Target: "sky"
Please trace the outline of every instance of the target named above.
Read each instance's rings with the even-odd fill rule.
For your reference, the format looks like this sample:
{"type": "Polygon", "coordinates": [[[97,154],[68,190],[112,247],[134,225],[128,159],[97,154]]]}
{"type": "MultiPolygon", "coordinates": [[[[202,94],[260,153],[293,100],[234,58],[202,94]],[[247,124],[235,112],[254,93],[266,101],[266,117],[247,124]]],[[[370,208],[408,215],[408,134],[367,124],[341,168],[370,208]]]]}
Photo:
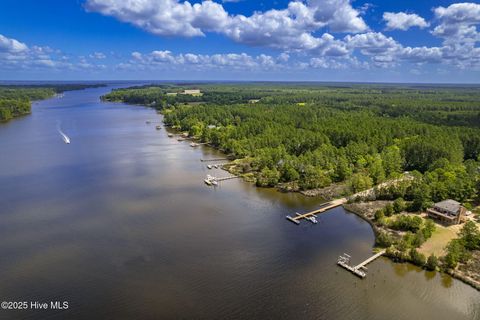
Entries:
{"type": "Polygon", "coordinates": [[[480,33],[477,29],[480,22],[480,1],[467,2],[420,0],[296,0],[216,0],[212,1],[152,0],[1,0],[0,5],[0,80],[181,80],[302,81],[408,82],[423,83],[480,83],[480,33]]]}

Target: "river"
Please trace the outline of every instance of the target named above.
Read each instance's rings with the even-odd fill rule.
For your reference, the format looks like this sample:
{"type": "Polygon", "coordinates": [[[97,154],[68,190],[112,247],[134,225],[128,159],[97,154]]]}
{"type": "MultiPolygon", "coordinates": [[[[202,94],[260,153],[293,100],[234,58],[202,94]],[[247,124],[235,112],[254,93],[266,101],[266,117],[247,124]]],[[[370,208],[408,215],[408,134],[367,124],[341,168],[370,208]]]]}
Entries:
{"type": "Polygon", "coordinates": [[[374,236],[369,224],[340,207],[321,215],[316,226],[303,221],[299,227],[285,220],[285,215],[317,208],[319,200],[268,189],[260,189],[237,179],[225,181],[217,188],[208,187],[202,182],[206,174],[228,175],[220,170],[208,170],[199,159],[222,156],[209,147],[190,148],[189,143],[167,137],[166,129],[154,130],[161,117],[152,109],[118,103],[101,103],[98,96],[110,91],[111,87],[66,92],[64,96],[33,103],[33,114],[0,125],[0,298],[4,301],[68,301],[68,310],[0,310],[1,319],[337,319],[480,319],[480,292],[448,276],[424,271],[407,264],[395,264],[383,257],[368,265],[368,276],[362,280],[336,266],[337,257],[346,251],[356,263],[371,255],[374,236]],[[59,126],[72,141],[66,145],[57,130],[59,126]]]}

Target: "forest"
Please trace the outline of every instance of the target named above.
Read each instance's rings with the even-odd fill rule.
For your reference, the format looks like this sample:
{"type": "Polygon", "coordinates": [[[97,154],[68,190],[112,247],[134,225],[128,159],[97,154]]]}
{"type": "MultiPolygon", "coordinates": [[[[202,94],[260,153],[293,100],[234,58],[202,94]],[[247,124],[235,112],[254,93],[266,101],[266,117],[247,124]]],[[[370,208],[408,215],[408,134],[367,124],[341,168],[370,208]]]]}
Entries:
{"type": "Polygon", "coordinates": [[[253,175],[258,186],[276,186],[287,183],[294,189],[304,190],[328,187],[334,184],[346,185],[346,192],[352,193],[369,188],[384,181],[396,178],[407,170],[415,177],[414,182],[403,187],[398,185],[384,193],[383,197],[395,199],[402,195],[415,210],[425,208],[435,201],[451,198],[459,201],[470,207],[478,202],[480,186],[480,89],[476,86],[445,86],[366,84],[260,83],[199,84],[163,84],[115,90],[102,98],[107,101],[120,101],[151,106],[163,111],[165,123],[219,149],[239,160],[240,173],[253,175]],[[171,95],[184,89],[201,89],[203,96],[171,95]]]}
{"type": "Polygon", "coordinates": [[[104,86],[100,84],[46,84],[44,85],[4,85],[0,86],[0,121],[7,121],[15,117],[31,113],[31,101],[46,99],[51,97],[58,93],[70,90],[75,90],[84,89],[90,87],[104,86]]]}

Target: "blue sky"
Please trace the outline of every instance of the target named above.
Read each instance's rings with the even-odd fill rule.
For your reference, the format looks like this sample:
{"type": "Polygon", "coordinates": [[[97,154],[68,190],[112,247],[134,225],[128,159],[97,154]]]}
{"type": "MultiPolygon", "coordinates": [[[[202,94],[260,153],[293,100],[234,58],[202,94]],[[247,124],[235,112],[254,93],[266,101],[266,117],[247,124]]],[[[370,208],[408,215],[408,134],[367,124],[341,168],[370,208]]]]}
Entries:
{"type": "Polygon", "coordinates": [[[418,0],[414,1],[347,0],[265,1],[239,0],[197,1],[167,0],[1,0],[0,5],[0,80],[143,80],[292,80],[333,81],[422,82],[480,83],[480,33],[477,29],[480,22],[480,5],[478,1],[467,2],[418,0]]]}

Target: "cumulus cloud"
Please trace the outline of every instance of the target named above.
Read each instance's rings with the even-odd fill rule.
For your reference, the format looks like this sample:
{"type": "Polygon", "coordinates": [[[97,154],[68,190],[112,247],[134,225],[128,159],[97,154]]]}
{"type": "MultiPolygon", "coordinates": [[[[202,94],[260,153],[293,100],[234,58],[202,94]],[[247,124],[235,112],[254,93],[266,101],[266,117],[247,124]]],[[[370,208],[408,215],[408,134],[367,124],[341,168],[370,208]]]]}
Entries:
{"type": "Polygon", "coordinates": [[[308,3],[309,8],[314,11],[315,20],[321,22],[328,27],[333,32],[349,32],[354,33],[367,31],[368,27],[364,21],[360,16],[360,11],[351,6],[350,0],[309,0],[308,3]]]}
{"type": "MultiPolygon", "coordinates": [[[[369,33],[359,34],[353,36],[347,35],[343,40],[346,44],[346,46],[351,52],[358,51],[363,55],[369,57],[373,65],[379,67],[393,67],[398,65],[402,62],[407,62],[417,64],[437,64],[439,63],[451,65],[461,69],[469,68],[480,69],[480,55],[479,57],[480,48],[465,45],[461,46],[451,45],[446,44],[440,47],[428,47],[424,46],[420,47],[405,47],[391,37],[388,37],[381,33],[377,32],[367,32],[369,33]]],[[[353,55],[350,54],[345,57],[349,58],[353,55]]]]}
{"type": "Polygon", "coordinates": [[[238,53],[216,54],[208,55],[189,53],[185,53],[175,54],[168,50],[156,50],[149,53],[143,54],[139,52],[133,52],[129,61],[121,63],[117,67],[124,69],[140,70],[153,69],[179,69],[186,68],[196,70],[204,70],[221,69],[225,68],[229,70],[243,70],[247,69],[256,70],[266,70],[275,69],[283,67],[283,63],[287,61],[289,57],[288,54],[282,53],[278,57],[262,54],[256,56],[252,56],[245,53],[238,53]]]}
{"type": "Polygon", "coordinates": [[[437,18],[442,19],[442,22],[450,24],[461,23],[476,24],[480,23],[480,4],[472,3],[455,3],[446,8],[444,7],[438,7],[433,10],[437,18]]]}
{"type": "MultiPolygon", "coordinates": [[[[478,52],[475,43],[480,40],[476,27],[480,20],[480,5],[472,3],[459,3],[433,9],[437,25],[433,30],[432,35],[443,38],[443,47],[405,47],[394,39],[381,33],[370,30],[362,17],[368,7],[354,8],[351,0],[314,0],[290,1],[285,9],[272,9],[254,13],[248,16],[228,13],[220,2],[202,1],[194,4],[181,0],[87,0],[85,6],[88,11],[100,13],[134,25],[154,34],[162,36],[181,36],[185,37],[204,36],[210,32],[221,34],[239,43],[255,46],[265,46],[280,49],[290,58],[282,57],[284,64],[291,61],[290,55],[303,54],[310,57],[300,65],[339,67],[341,59],[354,64],[358,54],[368,58],[374,65],[383,67],[394,66],[403,61],[415,63],[447,63],[462,67],[479,64],[473,55],[478,52]],[[333,37],[335,33],[349,33],[342,39],[333,37]]],[[[226,65],[240,61],[247,66],[258,65],[260,57],[215,55],[210,56],[190,54],[174,55],[170,52],[159,51],[140,56],[150,62],[179,64],[181,60],[189,64],[226,65]]],[[[430,24],[417,14],[401,12],[385,12],[383,16],[388,30],[407,30],[413,27],[426,28],[430,24]]],[[[278,65],[281,60],[274,59],[274,64],[264,56],[262,65],[278,65]]]]}
{"type": "Polygon", "coordinates": [[[362,55],[370,57],[373,64],[378,67],[391,67],[397,65],[395,57],[396,57],[398,51],[403,47],[399,43],[392,38],[378,32],[367,32],[369,33],[360,34],[352,36],[348,34],[344,39],[348,48],[353,51],[358,50],[362,55]]]}
{"type": "Polygon", "coordinates": [[[398,58],[402,59],[417,63],[434,63],[432,62],[438,63],[442,62],[443,57],[443,53],[442,48],[436,47],[428,47],[422,46],[424,47],[413,47],[415,48],[410,47],[402,48],[398,53],[398,58]]]}
{"type": "MultiPolygon", "coordinates": [[[[480,22],[480,5],[472,3],[459,3],[433,9],[434,17],[432,35],[443,40],[441,45],[431,47],[423,46],[415,47],[405,46],[393,38],[369,29],[362,18],[363,10],[352,7],[351,0],[314,0],[292,1],[283,9],[272,9],[254,13],[248,16],[228,13],[220,3],[211,1],[192,3],[181,0],[86,0],[86,9],[110,16],[161,36],[201,37],[210,32],[220,34],[236,42],[253,46],[265,46],[278,49],[278,55],[266,54],[251,55],[246,53],[197,54],[192,52],[184,53],[174,53],[169,50],[155,50],[147,53],[133,52],[128,58],[117,57],[118,64],[107,66],[99,63],[108,60],[104,53],[95,51],[87,56],[76,57],[63,54],[59,51],[46,47],[25,44],[17,40],[0,35],[0,68],[40,68],[82,70],[120,69],[127,70],[191,70],[198,71],[221,70],[248,70],[261,71],[362,68],[380,67],[385,68],[410,63],[415,70],[420,70],[423,64],[445,64],[460,69],[480,70],[480,48],[475,46],[480,40],[477,26],[480,22]]],[[[421,17],[415,14],[384,12],[387,29],[408,30],[413,27],[425,28],[430,25],[421,17]]],[[[110,52],[109,57],[115,56],[110,52]]]]}
{"type": "Polygon", "coordinates": [[[105,68],[105,66],[88,62],[85,57],[79,57],[76,61],[72,61],[71,57],[66,56],[59,50],[55,50],[47,46],[28,45],[15,39],[6,37],[6,36],[0,34],[0,70],[20,70],[43,69],[54,69],[58,70],[67,69],[73,70],[88,69],[96,70],[105,68]]]}
{"type": "Polygon", "coordinates": [[[449,64],[458,68],[480,68],[480,52],[478,48],[458,47],[454,46],[428,47],[406,47],[391,37],[387,36],[380,32],[367,32],[362,34],[347,35],[342,39],[336,39],[331,35],[327,33],[318,38],[316,48],[303,52],[283,52],[276,57],[262,54],[257,56],[252,56],[245,53],[238,53],[205,55],[192,53],[181,54],[174,54],[168,50],[158,50],[145,54],[138,52],[133,52],[130,61],[121,64],[120,68],[141,69],[170,69],[187,68],[197,70],[212,70],[216,69],[241,70],[301,70],[309,68],[323,68],[334,69],[357,68],[367,69],[371,66],[385,68],[399,66],[403,61],[419,66],[425,64],[449,64]]]}
{"type": "Polygon", "coordinates": [[[237,42],[255,46],[266,46],[285,49],[298,50],[305,50],[314,49],[323,42],[312,34],[323,28],[327,28],[332,32],[348,32],[355,33],[365,31],[369,28],[360,16],[360,12],[353,8],[349,0],[310,0],[305,3],[298,1],[289,2],[287,8],[280,10],[272,9],[262,12],[256,12],[249,16],[228,14],[221,4],[211,1],[205,1],[191,5],[188,1],[170,0],[87,0],[85,7],[89,11],[98,12],[104,15],[114,17],[121,21],[130,23],[147,31],[160,36],[182,36],[186,37],[203,36],[208,32],[213,32],[225,35],[237,42]]]}
{"type": "Polygon", "coordinates": [[[8,38],[0,34],[0,53],[13,53],[24,52],[28,50],[28,49],[27,45],[14,39],[8,38]]]}
{"type": "Polygon", "coordinates": [[[480,24],[480,4],[470,3],[455,3],[446,8],[444,7],[439,7],[434,9],[435,16],[440,22],[440,24],[434,28],[432,34],[445,39],[446,44],[467,43],[473,44],[480,41],[480,35],[477,30],[476,25],[480,24]]]}
{"type": "Polygon", "coordinates": [[[430,26],[425,20],[425,19],[416,14],[409,14],[402,12],[395,13],[391,12],[386,12],[383,14],[383,18],[386,22],[387,29],[392,30],[396,29],[405,31],[412,27],[416,27],[423,28],[430,26]]]}
{"type": "Polygon", "coordinates": [[[193,5],[188,2],[184,2],[180,3],[175,0],[163,0],[159,1],[149,0],[127,0],[123,1],[109,0],[88,0],[85,6],[87,10],[98,12],[104,15],[113,16],[121,21],[130,23],[154,34],[165,36],[184,36],[188,37],[204,35],[203,30],[208,31],[212,31],[223,27],[224,22],[226,22],[228,15],[220,4],[210,1],[199,3],[193,5]]]}

